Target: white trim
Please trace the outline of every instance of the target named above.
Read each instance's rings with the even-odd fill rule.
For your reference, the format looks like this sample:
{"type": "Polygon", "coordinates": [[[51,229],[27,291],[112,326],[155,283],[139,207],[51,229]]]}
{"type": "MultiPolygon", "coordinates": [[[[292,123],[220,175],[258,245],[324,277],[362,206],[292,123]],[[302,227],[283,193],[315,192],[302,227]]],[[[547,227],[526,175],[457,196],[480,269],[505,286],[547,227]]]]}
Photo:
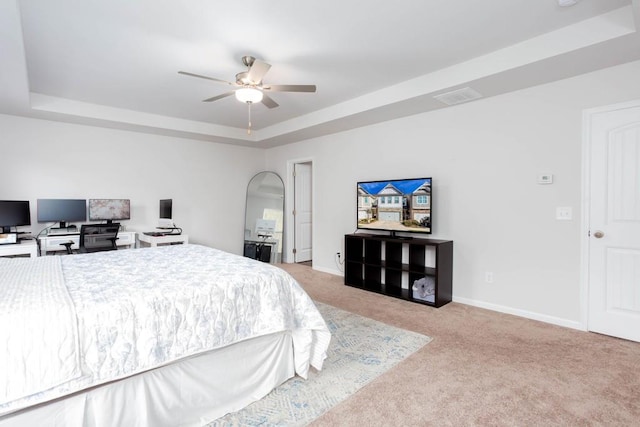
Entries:
{"type": "Polygon", "coordinates": [[[582,212],[581,235],[580,286],[580,321],[583,330],[588,330],[589,318],[589,253],[590,203],[591,205],[590,194],[591,187],[590,178],[591,167],[590,160],[591,138],[590,128],[594,115],[619,110],[623,110],[629,108],[635,108],[640,106],[640,100],[636,100],[588,109],[583,110],[582,148],[582,212]]]}
{"type": "Polygon", "coordinates": [[[597,107],[592,108],[584,110],[584,113],[591,115],[598,113],[608,112],[618,110],[622,110],[630,108],[634,108],[640,106],[640,99],[636,100],[628,101],[625,102],[608,105],[597,107]]]}
{"type": "MultiPolygon", "coordinates": [[[[533,320],[582,331],[587,331],[586,325],[581,322],[568,319],[560,318],[529,311],[517,309],[511,307],[499,305],[462,297],[456,297],[455,294],[452,298],[453,302],[498,312],[525,318],[533,320]]],[[[343,272],[337,270],[325,268],[313,267],[313,270],[340,276],[344,276],[343,272]]]]}
{"type": "Polygon", "coordinates": [[[591,110],[583,110],[582,149],[581,205],[582,209],[580,231],[580,287],[579,291],[580,305],[580,321],[584,329],[588,331],[588,294],[589,288],[588,284],[589,280],[589,240],[590,218],[590,171],[591,167],[590,162],[590,128],[594,112],[591,110]]]}
{"type": "Polygon", "coordinates": [[[306,158],[292,159],[287,161],[287,165],[285,189],[285,209],[286,213],[285,218],[286,237],[285,239],[286,245],[283,249],[283,254],[282,263],[293,263],[294,259],[292,251],[295,245],[295,221],[293,215],[293,211],[295,207],[294,203],[294,193],[295,187],[293,175],[294,165],[302,163],[311,163],[312,219],[312,248],[315,244],[315,230],[316,226],[315,221],[316,216],[315,212],[316,206],[316,193],[315,188],[316,184],[315,175],[315,161],[313,157],[304,157],[306,158]]]}
{"type": "Polygon", "coordinates": [[[585,331],[587,330],[580,322],[541,314],[524,310],[515,309],[511,307],[503,306],[465,298],[454,297],[453,298],[454,302],[494,311],[517,316],[546,323],[578,330],[585,331]]]}
{"type": "Polygon", "coordinates": [[[313,266],[312,268],[313,270],[338,276],[344,277],[344,272],[343,272],[339,270],[329,268],[317,267],[313,266]]]}

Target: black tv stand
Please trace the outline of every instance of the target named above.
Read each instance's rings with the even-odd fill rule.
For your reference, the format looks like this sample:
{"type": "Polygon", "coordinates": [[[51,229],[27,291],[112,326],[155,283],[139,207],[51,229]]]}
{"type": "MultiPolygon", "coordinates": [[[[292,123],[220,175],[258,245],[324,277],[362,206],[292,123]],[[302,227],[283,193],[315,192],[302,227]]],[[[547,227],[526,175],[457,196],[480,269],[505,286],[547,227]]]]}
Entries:
{"type": "Polygon", "coordinates": [[[390,231],[390,235],[388,237],[392,239],[403,240],[411,240],[414,238],[410,236],[405,236],[397,235],[395,231],[390,231]]]}
{"type": "Polygon", "coordinates": [[[346,285],[430,306],[439,307],[452,301],[452,283],[453,241],[416,238],[406,241],[398,236],[394,238],[384,235],[356,233],[345,235],[345,268],[344,281],[346,285]],[[413,283],[423,278],[430,279],[435,283],[434,294],[426,298],[412,292],[413,283]]]}

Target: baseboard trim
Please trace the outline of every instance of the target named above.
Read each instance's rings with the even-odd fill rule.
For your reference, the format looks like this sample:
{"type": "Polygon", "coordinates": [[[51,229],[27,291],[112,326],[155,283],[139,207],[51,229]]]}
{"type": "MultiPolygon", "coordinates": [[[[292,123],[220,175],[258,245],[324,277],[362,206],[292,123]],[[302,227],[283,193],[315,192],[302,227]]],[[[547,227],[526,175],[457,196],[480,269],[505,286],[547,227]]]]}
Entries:
{"type": "MultiPolygon", "coordinates": [[[[587,327],[581,322],[542,314],[525,310],[517,309],[509,307],[466,298],[458,297],[454,295],[451,301],[458,303],[503,313],[517,316],[529,319],[582,331],[587,331],[587,327]]],[[[339,276],[344,276],[344,272],[335,269],[313,266],[313,270],[339,276]]]]}
{"type": "Polygon", "coordinates": [[[344,276],[344,274],[343,272],[338,270],[320,267],[312,266],[312,269],[318,271],[334,275],[340,276],[344,276]]]}
{"type": "Polygon", "coordinates": [[[513,308],[471,299],[456,297],[454,295],[453,300],[454,302],[481,308],[534,320],[569,328],[583,331],[587,331],[586,327],[581,322],[545,315],[538,313],[513,308]]]}

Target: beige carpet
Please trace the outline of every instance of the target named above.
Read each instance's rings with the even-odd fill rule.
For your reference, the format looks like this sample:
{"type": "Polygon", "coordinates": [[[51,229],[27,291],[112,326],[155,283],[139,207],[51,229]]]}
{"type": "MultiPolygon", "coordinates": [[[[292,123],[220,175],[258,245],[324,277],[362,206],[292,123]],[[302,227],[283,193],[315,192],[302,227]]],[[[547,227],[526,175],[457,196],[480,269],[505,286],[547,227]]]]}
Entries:
{"type": "Polygon", "coordinates": [[[383,322],[430,336],[433,341],[379,377],[311,424],[315,426],[429,426],[528,426],[532,425],[591,426],[640,426],[640,344],[591,333],[583,332],[455,303],[436,309],[344,286],[341,277],[315,271],[308,267],[294,264],[282,264],[282,268],[290,272],[314,299],[383,322]]]}
{"type": "Polygon", "coordinates": [[[350,397],[361,388],[411,354],[431,341],[430,337],[402,329],[315,301],[316,306],[323,316],[332,335],[326,358],[321,373],[312,368],[307,379],[295,376],[276,388],[265,397],[237,412],[231,413],[211,423],[208,427],[241,427],[253,426],[270,427],[305,426],[342,401],[350,397]]]}

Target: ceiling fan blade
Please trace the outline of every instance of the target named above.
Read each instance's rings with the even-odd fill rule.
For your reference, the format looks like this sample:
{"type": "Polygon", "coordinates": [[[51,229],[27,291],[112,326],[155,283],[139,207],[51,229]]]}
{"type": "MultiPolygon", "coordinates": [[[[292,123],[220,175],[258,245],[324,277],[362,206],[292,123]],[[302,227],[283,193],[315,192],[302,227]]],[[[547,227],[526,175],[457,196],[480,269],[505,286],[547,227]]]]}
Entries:
{"type": "Polygon", "coordinates": [[[232,95],[236,92],[235,91],[232,91],[216,96],[203,100],[202,102],[212,102],[232,95]]]}
{"type": "Polygon", "coordinates": [[[269,85],[267,86],[263,86],[263,90],[267,90],[279,92],[316,92],[316,85],[269,85]]]}
{"type": "Polygon", "coordinates": [[[218,82],[226,83],[230,85],[233,85],[233,83],[223,80],[212,77],[205,76],[192,73],[183,71],[178,71],[179,74],[181,74],[194,77],[206,79],[218,82]]]}
{"type": "Polygon", "coordinates": [[[256,58],[253,63],[249,69],[247,77],[252,82],[256,84],[260,83],[265,74],[268,72],[271,67],[271,65],[256,58]]]}
{"type": "Polygon", "coordinates": [[[275,108],[279,106],[279,104],[277,103],[271,98],[265,94],[263,92],[263,97],[261,102],[267,107],[271,109],[271,108],[275,108]]]}

